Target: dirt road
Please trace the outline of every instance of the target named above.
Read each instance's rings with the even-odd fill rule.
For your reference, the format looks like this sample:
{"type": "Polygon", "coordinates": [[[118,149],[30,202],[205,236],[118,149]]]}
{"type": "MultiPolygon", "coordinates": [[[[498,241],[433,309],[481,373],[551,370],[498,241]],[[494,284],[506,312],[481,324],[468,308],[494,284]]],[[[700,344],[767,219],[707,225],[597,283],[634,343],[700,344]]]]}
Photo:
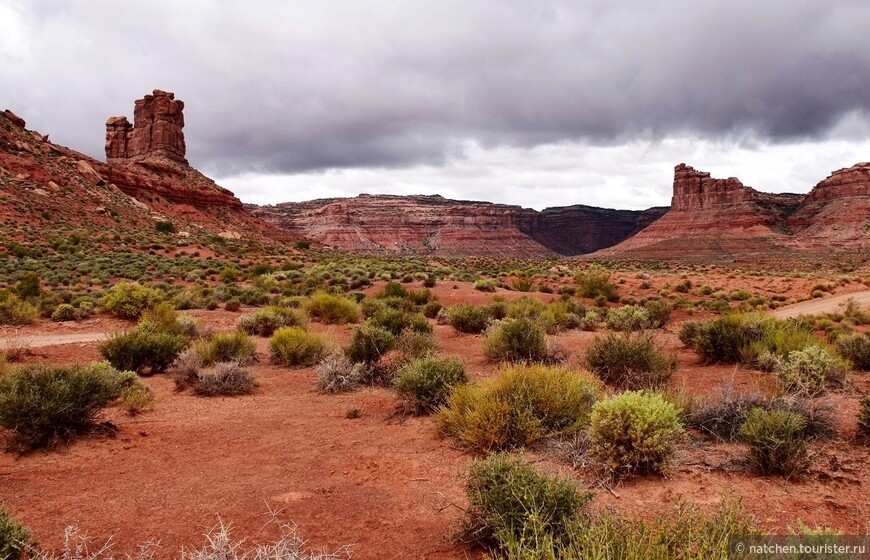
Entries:
{"type": "Polygon", "coordinates": [[[33,348],[37,347],[81,343],[86,343],[103,340],[111,333],[97,332],[91,332],[87,333],[63,334],[52,335],[3,337],[0,341],[0,348],[10,345],[22,345],[33,348]]]}
{"type": "Polygon", "coordinates": [[[814,299],[778,308],[770,313],[773,316],[782,319],[796,317],[800,315],[810,315],[835,311],[848,299],[853,299],[863,308],[870,308],[870,289],[865,291],[843,294],[825,298],[814,299]]]}

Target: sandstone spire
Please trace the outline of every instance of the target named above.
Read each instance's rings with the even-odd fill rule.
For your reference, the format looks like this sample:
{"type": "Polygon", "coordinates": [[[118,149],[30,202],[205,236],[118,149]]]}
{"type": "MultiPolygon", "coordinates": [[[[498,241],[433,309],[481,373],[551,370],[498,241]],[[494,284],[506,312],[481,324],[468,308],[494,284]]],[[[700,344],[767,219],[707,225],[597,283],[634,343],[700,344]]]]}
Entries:
{"type": "Polygon", "coordinates": [[[126,116],[110,117],[106,123],[106,154],[108,163],[118,163],[135,162],[157,157],[162,157],[187,164],[185,157],[186,148],[182,129],[184,125],[183,112],[184,102],[176,100],[173,93],[154,89],[152,94],[135,101],[134,122],[131,126],[126,116]]]}

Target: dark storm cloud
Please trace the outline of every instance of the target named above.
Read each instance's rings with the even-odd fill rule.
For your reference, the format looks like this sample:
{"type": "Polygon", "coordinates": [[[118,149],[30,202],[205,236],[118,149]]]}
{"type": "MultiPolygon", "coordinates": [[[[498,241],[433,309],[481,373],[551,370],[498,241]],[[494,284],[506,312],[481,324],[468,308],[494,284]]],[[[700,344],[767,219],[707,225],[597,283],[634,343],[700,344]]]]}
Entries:
{"type": "Polygon", "coordinates": [[[339,167],[403,166],[421,163],[437,164],[468,139],[485,146],[530,146],[563,141],[583,141],[600,145],[685,133],[711,138],[752,132],[754,138],[776,142],[822,137],[844,114],[870,110],[870,55],[865,31],[870,27],[870,5],[862,1],[563,1],[300,2],[155,0],[145,3],[105,0],[0,2],[0,67],[0,100],[55,139],[101,157],[103,124],[109,114],[132,114],[132,101],[154,88],[172,90],[185,101],[189,158],[198,165],[226,174],[244,171],[291,172],[339,167]]]}

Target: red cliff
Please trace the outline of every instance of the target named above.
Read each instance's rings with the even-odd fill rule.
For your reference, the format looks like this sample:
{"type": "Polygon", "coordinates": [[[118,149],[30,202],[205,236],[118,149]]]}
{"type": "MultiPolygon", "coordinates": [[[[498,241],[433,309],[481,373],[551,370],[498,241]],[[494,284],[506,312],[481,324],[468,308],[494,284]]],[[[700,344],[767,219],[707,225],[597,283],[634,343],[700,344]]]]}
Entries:
{"type": "Polygon", "coordinates": [[[345,251],[387,254],[479,255],[525,257],[547,256],[553,254],[574,255],[590,252],[618,242],[641,229],[663,212],[654,210],[647,213],[574,206],[547,209],[541,212],[516,206],[478,202],[449,200],[439,196],[361,195],[353,198],[325,199],[299,203],[284,203],[274,206],[250,207],[254,214],[284,229],[345,251]]]}
{"type": "Polygon", "coordinates": [[[601,251],[600,255],[642,258],[682,258],[802,252],[825,247],[830,250],[862,250],[867,247],[866,235],[870,210],[870,164],[862,163],[850,168],[837,171],[816,186],[807,195],[763,193],[745,186],[737,178],[717,179],[684,164],[675,167],[672,208],[660,219],[633,237],[611,248],[601,251]]]}

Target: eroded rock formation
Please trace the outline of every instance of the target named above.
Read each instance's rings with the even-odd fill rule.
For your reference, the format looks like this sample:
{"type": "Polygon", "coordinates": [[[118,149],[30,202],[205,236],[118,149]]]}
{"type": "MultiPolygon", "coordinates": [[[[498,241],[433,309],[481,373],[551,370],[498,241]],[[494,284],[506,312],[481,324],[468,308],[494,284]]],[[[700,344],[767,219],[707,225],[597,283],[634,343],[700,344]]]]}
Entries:
{"type": "Polygon", "coordinates": [[[197,208],[225,207],[240,210],[243,204],[229,191],[219,186],[190,166],[185,158],[186,147],[183,132],[184,120],[183,116],[184,102],[175,99],[174,93],[154,89],[152,94],[135,101],[133,125],[123,116],[110,117],[106,123],[106,152],[108,165],[99,171],[105,180],[121,189],[125,193],[143,202],[154,203],[163,200],[168,203],[197,208]]]}
{"type": "Polygon", "coordinates": [[[317,200],[299,203],[285,203],[274,206],[250,207],[254,214],[272,222],[279,227],[346,251],[388,254],[474,255],[532,257],[556,254],[573,255],[591,252],[621,241],[649,223],[649,219],[663,213],[664,209],[647,214],[635,211],[610,210],[577,205],[538,211],[517,206],[479,202],[450,200],[440,196],[361,195],[353,198],[317,200]]]}
{"type": "Polygon", "coordinates": [[[135,101],[134,112],[134,121],[132,126],[125,116],[110,117],[106,123],[106,154],[108,163],[122,163],[143,161],[157,157],[167,158],[187,165],[185,157],[186,149],[183,131],[184,123],[183,113],[184,103],[176,99],[173,93],[154,89],[152,94],[135,101]]]}
{"type": "Polygon", "coordinates": [[[840,250],[863,250],[869,247],[867,235],[870,224],[870,163],[862,163],[836,171],[805,195],[764,193],[745,186],[736,178],[718,179],[684,164],[675,167],[672,207],[664,216],[635,236],[600,253],[611,256],[658,258],[700,257],[801,252],[814,249],[840,250]]]}
{"type": "Polygon", "coordinates": [[[230,191],[222,188],[190,166],[173,159],[157,156],[139,162],[105,163],[49,141],[47,136],[23,128],[23,119],[8,111],[0,111],[0,184],[5,195],[0,201],[0,214],[6,216],[7,224],[22,223],[32,224],[50,238],[58,231],[67,232],[70,227],[132,233],[145,239],[154,233],[154,221],[170,219],[187,235],[204,232],[267,242],[297,239],[250,215],[230,191]]]}

